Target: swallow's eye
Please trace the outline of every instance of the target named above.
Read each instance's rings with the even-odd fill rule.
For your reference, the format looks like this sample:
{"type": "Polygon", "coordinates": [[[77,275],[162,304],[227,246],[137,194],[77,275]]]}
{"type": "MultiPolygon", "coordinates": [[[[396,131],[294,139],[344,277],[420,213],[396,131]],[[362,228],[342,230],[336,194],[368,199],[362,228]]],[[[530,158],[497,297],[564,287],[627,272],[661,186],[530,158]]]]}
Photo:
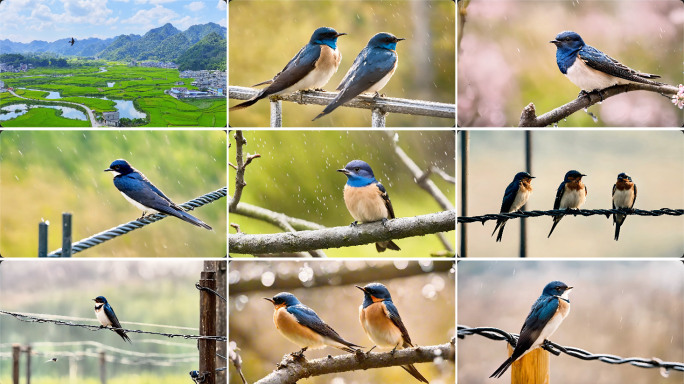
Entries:
{"type": "Polygon", "coordinates": [[[360,168],[357,167],[353,169],[357,172],[360,171],[360,168]]]}

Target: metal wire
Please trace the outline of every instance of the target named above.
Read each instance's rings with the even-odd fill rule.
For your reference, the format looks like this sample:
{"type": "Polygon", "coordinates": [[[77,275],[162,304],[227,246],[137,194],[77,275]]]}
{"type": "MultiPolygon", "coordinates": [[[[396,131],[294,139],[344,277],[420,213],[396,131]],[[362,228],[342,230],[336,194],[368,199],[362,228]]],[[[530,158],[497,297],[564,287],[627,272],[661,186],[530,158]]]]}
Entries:
{"type": "MultiPolygon", "coordinates": [[[[139,219],[135,220],[129,222],[99,233],[75,243],[72,246],[72,254],[80,252],[114,238],[125,234],[167,217],[165,214],[152,214],[139,219]]],[[[206,194],[179,205],[188,211],[201,206],[208,204],[221,198],[227,196],[227,186],[206,194]]],[[[49,253],[47,257],[59,257],[63,254],[61,248],[49,253]]]]}
{"type": "MultiPolygon", "coordinates": [[[[562,352],[570,356],[585,360],[598,360],[605,363],[612,364],[623,364],[628,363],[635,366],[643,368],[662,368],[666,370],[684,371],[684,363],[676,362],[665,362],[657,358],[646,359],[637,357],[623,358],[619,356],[607,354],[593,354],[587,351],[573,347],[565,347],[547,340],[540,346],[544,349],[557,356],[562,352]]],[[[518,334],[511,334],[498,328],[486,327],[471,328],[463,325],[458,325],[457,335],[461,339],[474,334],[482,336],[494,340],[506,340],[513,346],[517,345],[518,334]]]]}
{"type": "Polygon", "coordinates": [[[227,299],[216,291],[210,288],[201,286],[200,287],[199,283],[196,283],[195,286],[198,290],[201,290],[210,292],[222,299],[225,302],[227,302],[227,299]]]}
{"type": "Polygon", "coordinates": [[[43,323],[53,323],[53,324],[84,328],[92,331],[96,331],[106,329],[114,331],[118,330],[122,330],[127,333],[133,333],[157,335],[163,336],[171,338],[176,337],[180,337],[186,339],[202,339],[220,341],[227,341],[227,337],[223,336],[204,336],[196,335],[176,334],[155,332],[138,330],[131,330],[122,328],[106,327],[94,325],[73,323],[59,320],[46,319],[28,315],[0,310],[0,314],[10,315],[21,321],[43,323]]]}
{"type": "Polygon", "coordinates": [[[502,219],[513,219],[527,217],[552,216],[565,215],[583,216],[604,215],[609,218],[611,214],[633,215],[646,216],[660,216],[665,215],[676,216],[680,216],[684,215],[684,209],[680,209],[660,208],[662,209],[647,211],[649,210],[632,209],[634,210],[614,209],[573,210],[565,210],[567,209],[542,211],[536,210],[532,211],[492,214],[477,216],[466,217],[458,216],[457,223],[467,223],[480,222],[484,224],[486,221],[502,219]]]}

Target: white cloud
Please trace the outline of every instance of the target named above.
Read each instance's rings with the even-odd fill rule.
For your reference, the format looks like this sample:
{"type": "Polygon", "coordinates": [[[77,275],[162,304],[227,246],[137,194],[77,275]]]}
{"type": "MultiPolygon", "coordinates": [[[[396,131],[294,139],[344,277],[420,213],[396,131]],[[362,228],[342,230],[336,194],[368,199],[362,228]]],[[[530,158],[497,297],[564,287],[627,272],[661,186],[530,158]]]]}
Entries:
{"type": "Polygon", "coordinates": [[[204,8],[205,6],[206,5],[202,2],[198,1],[195,1],[185,6],[188,9],[194,12],[196,12],[204,8]]]}
{"type": "Polygon", "coordinates": [[[220,10],[225,11],[227,7],[227,3],[226,2],[222,0],[218,0],[216,7],[216,8],[220,10]]]}
{"type": "Polygon", "coordinates": [[[52,21],[54,20],[54,16],[50,8],[43,4],[39,5],[40,6],[35,7],[31,13],[31,18],[37,21],[37,20],[44,21],[52,21]]]}
{"type": "Polygon", "coordinates": [[[178,16],[177,13],[167,8],[157,5],[156,7],[146,10],[140,10],[130,18],[122,21],[122,23],[131,24],[136,24],[146,28],[151,27],[157,27],[169,22],[178,16]]]}

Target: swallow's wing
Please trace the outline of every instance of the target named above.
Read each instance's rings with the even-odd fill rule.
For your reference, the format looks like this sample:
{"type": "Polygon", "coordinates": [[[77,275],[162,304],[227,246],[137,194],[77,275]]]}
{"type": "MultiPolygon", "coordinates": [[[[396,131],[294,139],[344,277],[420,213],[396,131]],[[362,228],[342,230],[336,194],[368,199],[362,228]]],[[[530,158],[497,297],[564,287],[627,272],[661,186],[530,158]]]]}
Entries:
{"type": "Polygon", "coordinates": [[[640,83],[655,83],[647,79],[658,78],[661,76],[639,72],[624,65],[600,51],[590,46],[584,46],[579,52],[579,58],[590,67],[597,70],[616,77],[640,83]]]}
{"type": "Polygon", "coordinates": [[[558,298],[553,296],[545,296],[539,298],[534,304],[522,328],[516,349],[521,354],[531,347],[537,339],[546,325],[551,319],[556,312],[558,307],[558,298]]]}
{"type": "Polygon", "coordinates": [[[348,71],[345,75],[343,79],[336,89],[336,90],[340,91],[347,87],[348,84],[353,77],[355,72],[357,72],[362,63],[365,59],[370,49],[367,45],[357,56],[354,61],[352,65],[348,71]]]}
{"type": "Polygon", "coordinates": [[[104,309],[105,313],[111,322],[112,323],[112,327],[117,328],[122,328],[120,323],[112,308],[109,304],[105,304],[104,309]]]}
{"type": "Polygon", "coordinates": [[[132,173],[127,175],[115,177],[114,182],[115,186],[123,193],[130,198],[145,206],[161,212],[177,216],[177,210],[175,204],[158,189],[145,178],[141,175],[137,173],[132,173]]]}
{"type": "Polygon", "coordinates": [[[391,219],[395,218],[395,216],[391,202],[387,193],[383,185],[380,183],[376,181],[376,185],[380,191],[380,195],[384,202],[389,214],[389,218],[391,219]]]}
{"type": "Polygon", "coordinates": [[[637,187],[635,183],[633,186],[634,191],[634,195],[630,209],[632,209],[636,200],[637,194],[637,187]]]}
{"type": "Polygon", "coordinates": [[[404,341],[404,346],[413,346],[410,337],[406,328],[402,321],[400,316],[396,307],[392,301],[385,300],[381,302],[384,305],[385,311],[390,320],[398,327],[401,333],[402,337],[404,341]]]}
{"type": "Polygon", "coordinates": [[[561,200],[564,192],[565,190],[565,181],[561,183],[557,191],[556,197],[554,203],[554,210],[555,210],[559,209],[561,200]]]}
{"type": "Polygon", "coordinates": [[[340,94],[336,97],[337,104],[343,104],[363,92],[382,79],[395,68],[397,57],[396,52],[386,49],[372,49],[367,51],[363,58],[362,58],[355,69],[354,65],[349,71],[338,88],[342,87],[340,94]]]}
{"type": "Polygon", "coordinates": [[[321,49],[321,45],[315,45],[307,44],[288,63],[283,70],[274,77],[272,83],[264,90],[269,94],[273,94],[281,91],[295,84],[303,78],[313,70],[320,55],[321,49]]]}
{"type": "MultiPolygon", "coordinates": [[[[617,184],[614,184],[612,191],[612,196],[614,197],[617,187],[617,184]]],[[[615,205],[614,201],[613,199],[612,208],[613,209],[617,208],[615,206],[615,205]]]]}
{"type": "Polygon", "coordinates": [[[345,340],[332,328],[320,319],[320,317],[310,308],[302,304],[287,307],[287,311],[293,315],[299,323],[311,329],[315,332],[323,336],[331,339],[345,345],[359,347],[345,340]]]}
{"type": "Polygon", "coordinates": [[[518,192],[519,188],[520,181],[515,180],[509,184],[506,189],[503,198],[500,212],[508,213],[513,203],[518,192]]]}

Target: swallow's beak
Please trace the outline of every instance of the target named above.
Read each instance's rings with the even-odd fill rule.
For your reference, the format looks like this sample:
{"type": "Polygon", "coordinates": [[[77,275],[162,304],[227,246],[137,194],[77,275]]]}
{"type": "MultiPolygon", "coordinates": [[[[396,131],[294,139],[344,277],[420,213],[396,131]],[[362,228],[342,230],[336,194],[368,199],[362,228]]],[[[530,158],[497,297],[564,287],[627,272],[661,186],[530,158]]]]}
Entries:
{"type": "Polygon", "coordinates": [[[104,170],[105,172],[109,171],[113,171],[113,169],[109,168],[104,170]]]}
{"type": "Polygon", "coordinates": [[[365,289],[359,286],[354,286],[357,288],[361,290],[365,293],[366,292],[365,289]]]}
{"type": "Polygon", "coordinates": [[[344,173],[345,175],[349,175],[351,173],[346,169],[339,169],[336,171],[344,173]]]}
{"type": "Polygon", "coordinates": [[[405,40],[405,38],[396,38],[397,43],[399,41],[405,40]]]}
{"type": "Polygon", "coordinates": [[[566,291],[572,290],[574,288],[572,287],[568,287],[567,286],[566,291]]]}
{"type": "Polygon", "coordinates": [[[556,45],[557,47],[559,43],[560,45],[560,41],[556,40],[552,40],[548,42],[551,43],[552,43],[556,45]]]}
{"type": "Polygon", "coordinates": [[[337,33],[336,37],[343,36],[343,35],[347,35],[347,33],[337,33]]]}
{"type": "Polygon", "coordinates": [[[580,173],[581,177],[588,176],[586,174],[581,174],[580,173]]]}
{"type": "Polygon", "coordinates": [[[534,176],[530,176],[532,175],[528,176],[530,178],[537,178],[534,176]]]}
{"type": "Polygon", "coordinates": [[[269,301],[273,304],[275,305],[275,303],[273,299],[269,298],[263,298],[268,301],[269,301]]]}

